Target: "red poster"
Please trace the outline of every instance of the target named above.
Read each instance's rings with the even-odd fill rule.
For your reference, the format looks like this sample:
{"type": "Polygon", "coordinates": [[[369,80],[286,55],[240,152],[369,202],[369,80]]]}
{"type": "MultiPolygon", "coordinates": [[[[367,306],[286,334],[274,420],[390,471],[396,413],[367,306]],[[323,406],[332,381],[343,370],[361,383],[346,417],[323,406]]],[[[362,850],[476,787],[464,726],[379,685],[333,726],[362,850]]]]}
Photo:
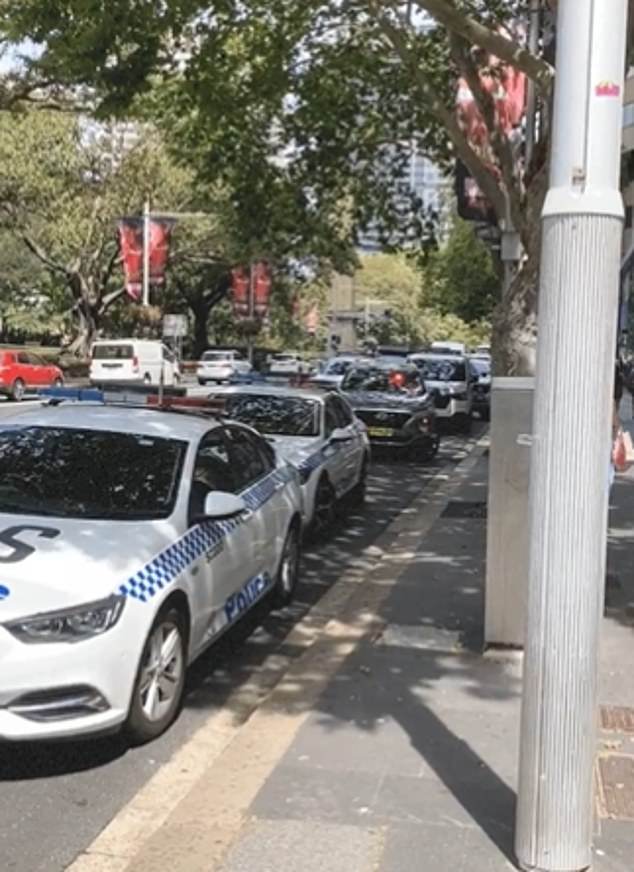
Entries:
{"type": "Polygon", "coordinates": [[[270,295],[272,280],[270,265],[265,261],[259,261],[253,264],[253,273],[252,277],[253,285],[253,302],[254,314],[258,317],[265,317],[268,312],[270,295]]]}
{"type": "MultiPolygon", "coordinates": [[[[526,94],[526,75],[493,56],[489,56],[487,63],[487,71],[480,74],[481,85],[493,98],[495,106],[496,124],[506,135],[514,146],[521,139],[521,124],[525,112],[526,94]]],[[[459,122],[472,147],[494,175],[499,178],[500,172],[491,148],[488,128],[481,115],[467,83],[463,78],[458,81],[457,104],[457,114],[459,122]]],[[[470,190],[465,189],[463,183],[459,180],[459,206],[461,206],[461,195],[467,203],[465,215],[460,207],[458,212],[469,220],[473,220],[468,212],[472,211],[481,213],[480,221],[492,213],[492,209],[483,196],[474,180],[468,175],[470,190]]],[[[518,26],[512,34],[501,29],[502,33],[520,43],[525,42],[525,33],[518,26]]]]}
{"type": "Polygon", "coordinates": [[[143,219],[135,218],[125,218],[120,220],[118,226],[125,280],[126,292],[131,299],[139,301],[142,295],[143,269],[143,219]]]}
{"type": "Polygon", "coordinates": [[[249,271],[241,265],[231,270],[232,280],[232,299],[234,314],[238,317],[249,317],[250,278],[249,271]]]}
{"type": "Polygon", "coordinates": [[[172,219],[164,219],[152,218],[149,223],[149,232],[150,238],[149,242],[150,280],[150,284],[156,285],[164,283],[172,232],[175,221],[172,219]]]}

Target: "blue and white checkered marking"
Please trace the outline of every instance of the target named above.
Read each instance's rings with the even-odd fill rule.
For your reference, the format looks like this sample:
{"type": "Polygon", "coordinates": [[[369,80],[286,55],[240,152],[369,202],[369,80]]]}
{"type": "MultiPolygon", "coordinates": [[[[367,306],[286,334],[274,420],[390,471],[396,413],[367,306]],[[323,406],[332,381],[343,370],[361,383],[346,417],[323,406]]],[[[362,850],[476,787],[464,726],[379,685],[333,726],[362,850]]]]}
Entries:
{"type": "MultiPolygon", "coordinates": [[[[233,519],[219,522],[209,521],[196,525],[182,537],[161,552],[119,587],[118,592],[123,595],[132,597],[144,603],[148,601],[174,581],[183,572],[203,555],[212,550],[222,542],[226,536],[244,522],[243,518],[238,517],[233,519]]],[[[290,480],[294,473],[287,467],[275,471],[242,494],[248,508],[254,512],[272,497],[280,483],[284,484],[290,480]]]]}
{"type": "Polygon", "coordinates": [[[323,446],[317,451],[305,458],[297,467],[302,475],[303,480],[307,480],[313,472],[321,466],[334,454],[337,449],[333,446],[328,444],[323,446]]]}

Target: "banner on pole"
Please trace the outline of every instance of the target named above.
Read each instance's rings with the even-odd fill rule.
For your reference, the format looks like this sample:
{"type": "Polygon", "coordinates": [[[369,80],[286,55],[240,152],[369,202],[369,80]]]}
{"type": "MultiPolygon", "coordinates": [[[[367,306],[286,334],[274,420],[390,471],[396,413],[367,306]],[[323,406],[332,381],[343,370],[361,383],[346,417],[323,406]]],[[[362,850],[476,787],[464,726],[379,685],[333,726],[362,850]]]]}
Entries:
{"type": "Polygon", "coordinates": [[[143,277],[143,249],[144,223],[142,218],[123,218],[118,222],[119,238],[125,281],[125,286],[128,297],[136,302],[140,301],[142,295],[143,277]]]}
{"type": "Polygon", "coordinates": [[[254,262],[252,280],[253,306],[254,315],[259,318],[263,318],[268,314],[270,293],[272,282],[272,277],[270,265],[267,261],[263,261],[254,262]]]}
{"type": "Polygon", "coordinates": [[[149,224],[149,243],[150,285],[164,285],[166,269],[169,255],[172,231],[175,223],[175,219],[163,218],[151,218],[149,224]]]}
{"type": "Polygon", "coordinates": [[[253,263],[251,267],[237,266],[231,270],[231,291],[233,310],[236,317],[242,319],[252,317],[262,320],[268,316],[272,280],[271,266],[267,261],[261,260],[253,263]]]}
{"type": "Polygon", "coordinates": [[[248,270],[241,266],[231,269],[231,280],[232,302],[234,315],[239,318],[248,318],[250,309],[249,307],[250,289],[250,275],[248,270]]]}

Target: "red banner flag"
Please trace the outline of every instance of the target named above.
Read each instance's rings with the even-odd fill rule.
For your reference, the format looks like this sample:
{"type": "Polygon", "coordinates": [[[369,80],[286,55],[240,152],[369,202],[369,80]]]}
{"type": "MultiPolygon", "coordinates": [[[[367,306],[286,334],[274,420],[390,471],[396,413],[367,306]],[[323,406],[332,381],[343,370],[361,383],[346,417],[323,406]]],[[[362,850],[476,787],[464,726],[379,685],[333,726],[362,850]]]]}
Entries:
{"type": "Polygon", "coordinates": [[[262,318],[267,315],[269,307],[269,301],[272,282],[272,277],[269,263],[265,261],[258,261],[253,266],[253,273],[252,277],[253,287],[253,309],[256,316],[262,318]]]}
{"type": "Polygon", "coordinates": [[[150,284],[156,285],[164,283],[172,232],[175,223],[174,219],[152,218],[149,223],[149,260],[150,284]]]}
{"type": "Polygon", "coordinates": [[[232,299],[234,314],[238,317],[244,318],[249,316],[250,278],[248,270],[243,267],[239,266],[231,270],[232,280],[231,286],[232,290],[232,299]]]}
{"type": "Polygon", "coordinates": [[[118,225],[126,288],[126,292],[133,301],[140,301],[142,294],[143,270],[143,248],[144,226],[143,218],[125,218],[120,220],[118,225]]]}

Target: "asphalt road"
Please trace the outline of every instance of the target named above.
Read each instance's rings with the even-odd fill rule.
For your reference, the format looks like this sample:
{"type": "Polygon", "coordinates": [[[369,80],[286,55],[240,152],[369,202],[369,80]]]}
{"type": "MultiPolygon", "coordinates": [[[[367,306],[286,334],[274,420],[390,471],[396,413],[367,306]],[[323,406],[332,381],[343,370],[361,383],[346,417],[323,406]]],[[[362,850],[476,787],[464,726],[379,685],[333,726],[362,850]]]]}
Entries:
{"type": "MultiPolygon", "coordinates": [[[[272,655],[293,656],[284,646],[284,640],[294,623],[329,589],[352,563],[365,559],[363,553],[441,468],[449,470],[464,456],[465,440],[460,437],[446,437],[436,462],[425,466],[376,458],[370,471],[368,504],[362,513],[346,516],[328,541],[308,547],[304,554],[302,580],[295,605],[283,613],[269,613],[261,608],[211,649],[190,670],[187,698],[180,718],[168,733],[152,744],[130,750],[119,737],[62,744],[0,745],[0,869],[4,872],[62,872],[184,741],[216,710],[226,704],[228,698],[255,675],[264,671],[272,655]]],[[[0,404],[0,418],[23,412],[32,404],[0,404]]]]}

